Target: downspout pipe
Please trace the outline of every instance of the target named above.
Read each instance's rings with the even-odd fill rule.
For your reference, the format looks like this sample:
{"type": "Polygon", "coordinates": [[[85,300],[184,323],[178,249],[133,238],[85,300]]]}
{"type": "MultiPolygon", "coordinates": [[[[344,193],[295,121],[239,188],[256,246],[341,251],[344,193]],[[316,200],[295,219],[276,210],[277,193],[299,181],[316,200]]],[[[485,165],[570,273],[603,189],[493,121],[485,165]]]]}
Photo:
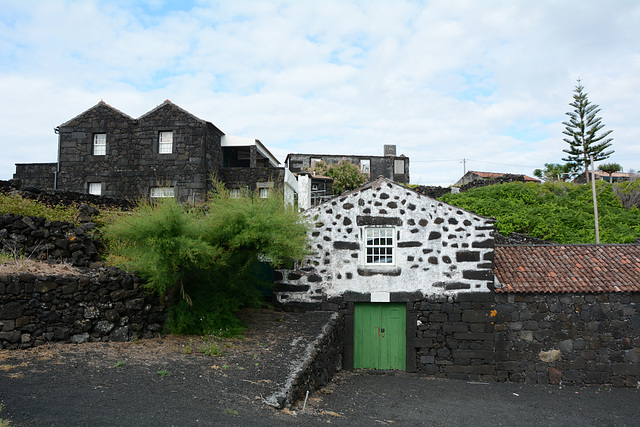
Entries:
{"type": "Polygon", "coordinates": [[[57,163],[56,170],[54,173],[54,190],[57,190],[57,187],[58,175],[60,171],[60,166],[61,144],[60,129],[59,127],[55,127],[54,129],[54,133],[58,135],[58,148],[57,163]]]}

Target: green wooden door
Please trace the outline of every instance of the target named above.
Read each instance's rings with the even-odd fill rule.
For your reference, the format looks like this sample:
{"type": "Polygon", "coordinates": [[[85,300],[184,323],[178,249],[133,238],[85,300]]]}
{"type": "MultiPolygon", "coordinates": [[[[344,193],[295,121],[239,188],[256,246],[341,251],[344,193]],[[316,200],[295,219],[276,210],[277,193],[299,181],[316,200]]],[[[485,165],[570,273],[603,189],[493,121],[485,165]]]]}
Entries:
{"type": "Polygon", "coordinates": [[[354,369],[406,370],[406,305],[402,303],[356,303],[354,317],[354,369]]]}

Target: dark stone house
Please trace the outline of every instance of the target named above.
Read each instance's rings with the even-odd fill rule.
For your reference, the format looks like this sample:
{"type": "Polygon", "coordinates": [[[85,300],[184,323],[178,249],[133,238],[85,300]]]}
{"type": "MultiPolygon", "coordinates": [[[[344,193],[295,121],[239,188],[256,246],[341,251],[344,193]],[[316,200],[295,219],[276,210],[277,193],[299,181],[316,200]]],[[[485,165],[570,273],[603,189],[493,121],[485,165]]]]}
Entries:
{"type": "Polygon", "coordinates": [[[202,199],[209,188],[211,176],[215,174],[231,189],[247,188],[264,194],[277,185],[292,203],[297,189],[297,181],[258,140],[226,135],[210,122],[200,119],[167,100],[136,120],[102,101],[93,107],[57,127],[59,138],[58,162],[43,164],[17,164],[15,178],[20,179],[24,187],[47,188],[115,197],[135,199],[143,197],[176,197],[180,200],[194,202],[202,199]]]}

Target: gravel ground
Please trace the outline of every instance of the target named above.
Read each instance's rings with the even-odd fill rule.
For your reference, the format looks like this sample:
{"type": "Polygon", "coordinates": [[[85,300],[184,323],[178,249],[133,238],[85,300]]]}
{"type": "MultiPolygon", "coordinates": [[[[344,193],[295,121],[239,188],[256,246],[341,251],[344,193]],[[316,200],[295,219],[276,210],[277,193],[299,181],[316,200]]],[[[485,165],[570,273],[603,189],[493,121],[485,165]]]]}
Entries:
{"type": "Polygon", "coordinates": [[[242,340],[207,341],[199,337],[167,337],[130,343],[55,344],[24,351],[0,350],[0,421],[5,420],[16,426],[94,426],[309,425],[336,424],[340,425],[511,426],[549,425],[560,426],[640,426],[640,390],[603,387],[567,387],[496,383],[473,383],[462,381],[433,379],[423,375],[400,372],[342,372],[326,387],[309,396],[303,412],[304,402],[299,402],[292,408],[278,411],[264,402],[275,393],[281,392],[288,377],[300,363],[307,345],[312,342],[328,320],[330,313],[293,314],[270,311],[252,311],[245,313],[251,326],[242,340]]]}
{"type": "Polygon", "coordinates": [[[209,340],[198,337],[169,336],[159,339],[122,343],[55,344],[22,351],[0,350],[0,417],[17,425],[190,425],[245,424],[247,417],[259,425],[280,424],[296,417],[290,412],[275,410],[264,402],[275,393],[281,393],[291,372],[299,365],[307,347],[321,331],[332,313],[323,312],[302,314],[259,310],[244,313],[251,325],[243,339],[209,340]]]}

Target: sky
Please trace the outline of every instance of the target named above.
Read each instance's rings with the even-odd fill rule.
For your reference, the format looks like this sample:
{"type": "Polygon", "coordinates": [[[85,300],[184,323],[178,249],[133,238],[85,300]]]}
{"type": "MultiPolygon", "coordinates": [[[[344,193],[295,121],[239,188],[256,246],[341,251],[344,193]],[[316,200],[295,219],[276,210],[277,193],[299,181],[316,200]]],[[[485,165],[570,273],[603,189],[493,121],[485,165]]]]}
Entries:
{"type": "Polygon", "coordinates": [[[53,129],[103,100],[136,119],[167,99],[231,135],[257,138],[282,162],[288,153],[383,155],[384,144],[396,144],[398,154],[409,156],[411,184],[449,186],[459,179],[466,170],[528,174],[548,163],[561,163],[568,145],[562,134],[578,78],[592,103],[599,105],[604,130],[612,130],[614,154],[604,163],[617,162],[627,171],[640,169],[640,2],[635,0],[495,1],[490,0],[390,1],[309,0],[283,1],[213,1],[113,0],[103,1],[3,0],[0,15],[0,181],[12,178],[16,163],[56,162],[58,138],[53,129]]]}

